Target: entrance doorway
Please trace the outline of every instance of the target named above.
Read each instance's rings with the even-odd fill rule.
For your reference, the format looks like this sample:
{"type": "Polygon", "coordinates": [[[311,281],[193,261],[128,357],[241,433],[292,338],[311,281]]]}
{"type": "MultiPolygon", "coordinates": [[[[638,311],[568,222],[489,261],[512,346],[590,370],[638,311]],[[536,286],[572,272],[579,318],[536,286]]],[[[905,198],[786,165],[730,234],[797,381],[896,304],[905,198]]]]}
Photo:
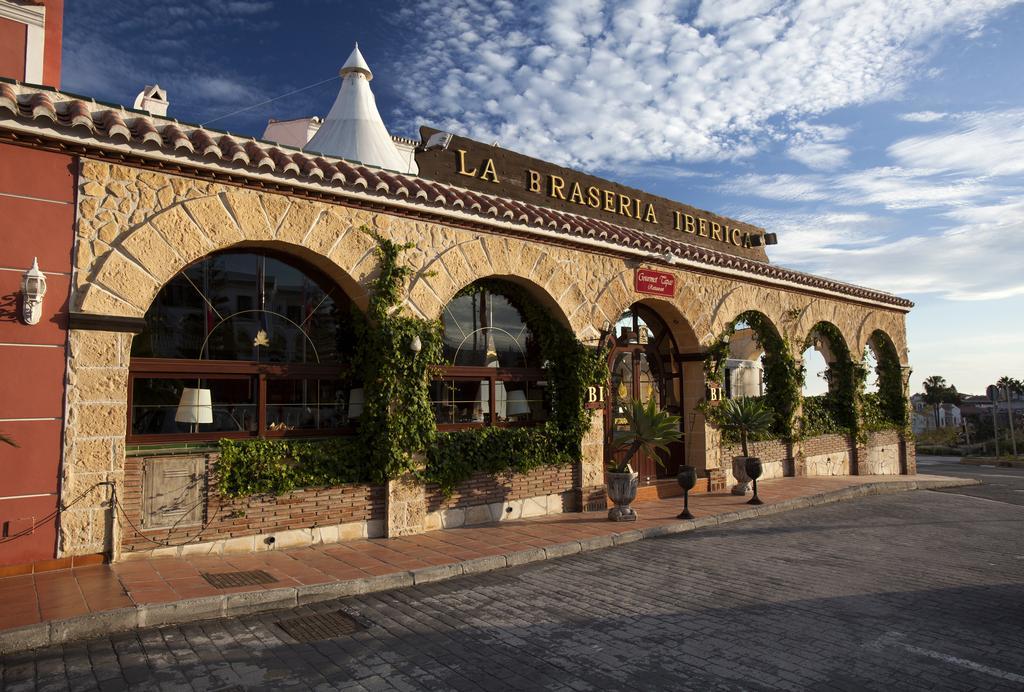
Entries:
{"type": "MultiPolygon", "coordinates": [[[[605,430],[606,438],[606,462],[621,461],[626,452],[622,450],[614,450],[611,444],[614,432],[628,428],[624,412],[632,399],[646,402],[653,397],[659,409],[682,417],[682,366],[677,346],[667,324],[650,308],[638,303],[624,312],[617,321],[612,339],[609,361],[611,391],[606,400],[605,430]]],[[[655,456],[639,451],[629,463],[638,474],[640,485],[651,485],[662,481],[674,483],[680,467],[685,463],[685,445],[683,438],[655,456]]],[[[682,418],[679,429],[684,432],[682,418]]]]}

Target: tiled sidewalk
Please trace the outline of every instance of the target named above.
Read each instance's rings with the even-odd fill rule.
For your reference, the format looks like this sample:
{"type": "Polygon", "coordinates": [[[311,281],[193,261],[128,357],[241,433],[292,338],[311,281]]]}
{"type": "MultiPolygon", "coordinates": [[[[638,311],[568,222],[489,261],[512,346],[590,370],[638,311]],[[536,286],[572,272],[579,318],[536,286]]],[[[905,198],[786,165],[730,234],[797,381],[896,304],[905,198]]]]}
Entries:
{"type": "MultiPolygon", "coordinates": [[[[324,597],[331,595],[330,587],[373,577],[402,576],[393,586],[527,562],[638,539],[655,527],[671,527],[671,532],[693,529],[695,525],[675,519],[682,507],[682,497],[663,500],[633,503],[641,519],[627,523],[610,523],[602,512],[564,514],[441,531],[401,538],[367,540],[233,556],[202,556],[141,560],[0,578],[0,636],[14,628],[31,634],[42,622],[84,621],[86,616],[174,603],[188,599],[206,617],[217,614],[211,605],[202,606],[228,594],[251,593],[253,603],[273,601],[278,593],[291,593],[292,601],[322,584],[324,597]],[[269,584],[222,589],[213,587],[200,573],[264,570],[278,580],[269,584]],[[262,600],[258,591],[274,591],[262,600]]],[[[802,506],[800,499],[835,501],[849,498],[835,492],[867,485],[873,493],[968,484],[964,479],[922,475],[788,478],[759,482],[764,514],[802,506]]],[[[755,509],[746,504],[747,498],[721,493],[691,497],[690,508],[699,526],[708,523],[707,518],[740,519],[735,513],[755,509]]],[[[179,619],[190,619],[187,604],[181,604],[179,619]]],[[[37,641],[57,638],[48,632],[37,641]]],[[[137,624],[152,624],[154,620],[142,618],[137,624]]],[[[170,621],[165,611],[162,622],[170,621]]]]}

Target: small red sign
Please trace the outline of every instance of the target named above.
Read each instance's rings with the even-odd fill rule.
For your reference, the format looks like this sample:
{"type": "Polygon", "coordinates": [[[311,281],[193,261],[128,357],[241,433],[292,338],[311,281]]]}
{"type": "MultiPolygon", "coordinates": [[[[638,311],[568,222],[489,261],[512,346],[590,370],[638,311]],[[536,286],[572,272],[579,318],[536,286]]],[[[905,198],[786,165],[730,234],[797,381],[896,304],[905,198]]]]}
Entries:
{"type": "Polygon", "coordinates": [[[676,280],[674,275],[668,272],[640,268],[635,270],[635,290],[640,293],[663,296],[667,296],[674,297],[675,291],[676,280]]]}

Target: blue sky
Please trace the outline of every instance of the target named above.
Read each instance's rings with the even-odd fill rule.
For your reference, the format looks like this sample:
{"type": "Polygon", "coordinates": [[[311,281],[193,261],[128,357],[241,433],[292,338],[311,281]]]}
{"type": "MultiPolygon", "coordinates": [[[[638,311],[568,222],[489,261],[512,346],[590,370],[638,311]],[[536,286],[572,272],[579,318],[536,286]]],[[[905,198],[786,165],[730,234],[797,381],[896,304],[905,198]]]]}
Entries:
{"type": "Polygon", "coordinates": [[[376,76],[372,84],[382,114],[392,133],[415,137],[418,124],[430,124],[581,169],[778,231],[780,243],[769,252],[775,263],[901,294],[917,302],[908,322],[914,390],[927,375],[940,374],[964,392],[978,392],[1001,375],[1024,376],[1024,69],[1024,5],[1000,0],[906,0],[902,2],[749,0],[730,2],[423,0],[419,2],[297,0],[277,2],[250,0],[140,4],[123,0],[74,0],[65,7],[64,89],[129,105],[144,84],[156,82],[168,90],[172,117],[259,136],[268,119],[326,113],[337,92],[336,72],[357,39],[376,76]],[[260,107],[224,115],[324,80],[329,82],[260,107]]]}

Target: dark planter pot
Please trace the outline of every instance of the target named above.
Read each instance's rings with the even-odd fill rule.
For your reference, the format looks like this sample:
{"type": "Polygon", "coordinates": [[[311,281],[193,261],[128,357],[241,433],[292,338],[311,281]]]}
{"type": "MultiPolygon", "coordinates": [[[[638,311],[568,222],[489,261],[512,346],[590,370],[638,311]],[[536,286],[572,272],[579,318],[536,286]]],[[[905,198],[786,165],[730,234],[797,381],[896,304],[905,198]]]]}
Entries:
{"type": "Polygon", "coordinates": [[[694,519],[688,508],[688,493],[695,487],[697,480],[697,476],[696,469],[687,465],[683,465],[678,473],[677,480],[684,492],[684,506],[683,511],[676,517],[679,519],[694,519]]]}
{"type": "Polygon", "coordinates": [[[607,493],[615,506],[609,510],[608,519],[614,521],[635,521],[637,517],[636,512],[629,505],[636,498],[638,486],[638,473],[617,473],[609,472],[607,476],[607,493]]]}
{"type": "Polygon", "coordinates": [[[760,458],[756,457],[746,457],[744,464],[744,469],[749,477],[754,480],[758,480],[763,473],[763,464],[760,458]]]}
{"type": "Polygon", "coordinates": [[[691,490],[696,486],[697,478],[696,469],[685,465],[681,467],[677,477],[677,480],[681,488],[685,491],[691,490]]]}
{"type": "Polygon", "coordinates": [[[760,458],[756,457],[747,457],[745,461],[745,470],[747,474],[753,481],[753,497],[748,502],[748,504],[759,505],[763,503],[758,494],[757,483],[757,479],[763,474],[763,464],[760,458]]]}

